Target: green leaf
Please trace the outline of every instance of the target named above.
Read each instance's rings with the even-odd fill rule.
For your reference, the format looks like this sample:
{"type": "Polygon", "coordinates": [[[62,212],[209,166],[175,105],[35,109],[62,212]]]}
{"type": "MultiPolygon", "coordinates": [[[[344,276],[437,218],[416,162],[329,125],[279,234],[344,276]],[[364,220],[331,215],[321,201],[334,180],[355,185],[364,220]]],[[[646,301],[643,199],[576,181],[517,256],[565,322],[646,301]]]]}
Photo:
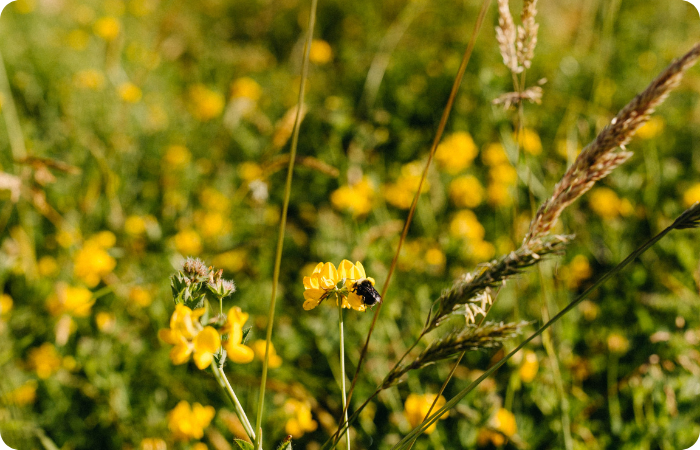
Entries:
{"type": "Polygon", "coordinates": [[[277,450],[292,450],[292,437],[293,436],[289,435],[282,441],[281,441],[277,448],[277,450]]]}
{"type": "Polygon", "coordinates": [[[242,343],[245,344],[247,340],[252,329],[252,327],[248,327],[242,331],[242,343]]]}
{"type": "Polygon", "coordinates": [[[246,441],[238,439],[234,439],[233,444],[233,446],[234,450],[254,450],[254,448],[252,444],[246,441]]]}

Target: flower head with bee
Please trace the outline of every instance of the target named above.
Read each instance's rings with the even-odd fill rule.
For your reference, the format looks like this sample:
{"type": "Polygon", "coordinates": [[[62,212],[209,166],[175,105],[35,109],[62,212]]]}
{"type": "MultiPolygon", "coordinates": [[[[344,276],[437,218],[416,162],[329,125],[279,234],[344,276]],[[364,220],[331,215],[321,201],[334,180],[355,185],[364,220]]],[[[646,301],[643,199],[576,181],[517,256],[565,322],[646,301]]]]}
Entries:
{"type": "Polygon", "coordinates": [[[374,287],[375,282],[373,278],[367,277],[363,266],[359,261],[354,264],[347,260],[343,260],[336,269],[333,263],[319,263],[315,268],[310,276],[305,276],[303,280],[305,301],[303,305],[305,310],[310,310],[316,307],[324,300],[334,295],[337,301],[342,301],[342,308],[350,308],[363,312],[367,306],[373,306],[381,301],[381,297],[374,287]]]}

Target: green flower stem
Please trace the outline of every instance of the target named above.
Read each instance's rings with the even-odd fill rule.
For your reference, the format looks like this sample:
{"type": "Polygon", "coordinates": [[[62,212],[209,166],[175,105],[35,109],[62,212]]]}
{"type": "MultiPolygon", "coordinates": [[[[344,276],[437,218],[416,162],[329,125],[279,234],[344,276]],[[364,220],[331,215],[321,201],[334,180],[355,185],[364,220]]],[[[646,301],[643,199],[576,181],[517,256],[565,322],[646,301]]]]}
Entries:
{"type": "MultiPolygon", "coordinates": [[[[337,297],[339,313],[339,328],[340,350],[340,367],[341,389],[342,393],[341,395],[344,414],[344,422],[348,424],[348,412],[346,394],[346,376],[345,367],[344,342],[343,319],[342,300],[338,297],[337,297]]],[[[347,450],[351,449],[350,435],[349,431],[345,434],[346,438],[346,444],[347,450]]]]}
{"type": "Polygon", "coordinates": [[[222,368],[219,368],[217,363],[213,362],[211,365],[212,371],[219,384],[226,393],[233,404],[235,412],[243,426],[250,440],[254,442],[256,436],[244,410],[230,384],[222,368]]]}

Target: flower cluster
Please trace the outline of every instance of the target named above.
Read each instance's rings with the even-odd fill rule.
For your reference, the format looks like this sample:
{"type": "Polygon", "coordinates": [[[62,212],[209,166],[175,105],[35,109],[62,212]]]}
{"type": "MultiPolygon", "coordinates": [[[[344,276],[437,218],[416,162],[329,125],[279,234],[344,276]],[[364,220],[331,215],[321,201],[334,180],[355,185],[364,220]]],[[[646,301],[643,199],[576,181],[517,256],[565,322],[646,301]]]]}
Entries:
{"type": "Polygon", "coordinates": [[[367,177],[363,177],[358,183],[342,186],[333,192],[330,198],[331,202],[336,209],[350,211],[354,217],[361,216],[368,214],[372,209],[373,204],[374,188],[367,177]]]}
{"type": "Polygon", "coordinates": [[[87,286],[91,288],[97,286],[103,277],[111,272],[116,267],[116,260],[106,251],[114,246],[116,242],[116,238],[114,234],[108,231],[102,231],[84,242],[84,246],[74,255],[74,270],[75,276],[83,282],[87,286]]]}
{"type": "Polygon", "coordinates": [[[317,422],[312,419],[311,409],[308,403],[293,399],[288,399],[284,405],[284,409],[289,417],[285,425],[285,432],[291,435],[295,438],[299,438],[307,432],[311,432],[316,430],[318,426],[317,422]]]}
{"type": "Polygon", "coordinates": [[[174,409],[169,412],[168,417],[168,425],[175,439],[184,441],[192,439],[201,439],[203,436],[203,430],[209,425],[215,414],[215,409],[211,406],[204,406],[198,403],[191,405],[187,402],[183,400],[178,403],[174,409]]]}
{"type": "Polygon", "coordinates": [[[363,266],[359,261],[353,264],[348,260],[343,260],[337,268],[331,262],[320,263],[316,266],[311,275],[303,277],[304,293],[305,302],[302,307],[306,310],[310,310],[316,307],[324,300],[333,295],[342,302],[342,308],[350,308],[360,311],[364,311],[366,306],[362,297],[356,290],[356,283],[361,280],[367,279],[374,286],[375,280],[367,277],[363,266]]]}
{"type": "MultiPolygon", "coordinates": [[[[412,393],[407,398],[404,405],[405,410],[404,411],[405,416],[412,428],[416,427],[422,423],[429,411],[431,411],[431,407],[436,398],[436,394],[425,394],[421,395],[412,393]]],[[[440,395],[431,413],[432,414],[445,405],[446,401],[444,397],[440,395]]],[[[432,433],[436,428],[437,421],[435,422],[425,429],[425,433],[428,434],[432,433]]],[[[447,412],[440,416],[440,419],[446,419],[448,414],[447,412]]]]}

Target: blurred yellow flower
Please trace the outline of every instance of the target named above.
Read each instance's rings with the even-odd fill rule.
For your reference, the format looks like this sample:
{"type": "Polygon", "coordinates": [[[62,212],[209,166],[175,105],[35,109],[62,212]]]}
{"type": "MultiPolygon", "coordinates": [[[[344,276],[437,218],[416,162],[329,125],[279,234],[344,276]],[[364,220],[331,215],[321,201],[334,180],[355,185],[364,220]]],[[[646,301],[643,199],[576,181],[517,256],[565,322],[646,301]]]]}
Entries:
{"type": "Polygon", "coordinates": [[[346,210],[352,213],[353,217],[361,216],[365,215],[371,211],[373,204],[374,188],[367,177],[363,177],[359,182],[352,185],[348,185],[342,186],[333,192],[330,197],[332,205],[337,209],[342,210],[346,210]]]}
{"type": "Polygon", "coordinates": [[[106,249],[111,248],[116,244],[116,236],[110,231],[103,230],[97,233],[91,239],[101,247],[106,249]]]}
{"type": "Polygon", "coordinates": [[[198,233],[191,229],[186,229],[181,231],[174,236],[174,244],[177,251],[183,255],[199,255],[202,251],[202,245],[200,237],[198,233]]]}
{"type": "Polygon", "coordinates": [[[446,262],[446,258],[444,253],[438,248],[434,247],[428,249],[425,253],[424,257],[426,262],[430,265],[435,266],[440,266],[440,267],[444,266],[446,262]]]}
{"type": "Polygon", "coordinates": [[[130,0],[128,8],[130,13],[137,17],[142,17],[153,13],[156,9],[158,5],[158,0],[130,0]]]}
{"type": "Polygon", "coordinates": [[[455,205],[460,208],[473,208],[481,204],[484,193],[484,189],[476,177],[470,175],[468,176],[461,176],[454,179],[450,182],[449,189],[449,195],[455,205]]]}
{"type": "Polygon", "coordinates": [[[477,441],[480,446],[486,445],[489,441],[495,446],[499,447],[505,444],[506,440],[517,433],[517,426],[514,415],[509,411],[501,407],[491,418],[488,425],[490,429],[484,429],[480,430],[477,441]]]}
{"type": "Polygon", "coordinates": [[[509,186],[505,184],[499,183],[491,183],[487,188],[487,195],[488,201],[491,205],[496,206],[510,206],[512,203],[512,197],[509,186]]]}
{"type": "Polygon", "coordinates": [[[89,43],[90,37],[88,33],[83,30],[79,29],[75,29],[68,33],[66,37],[66,41],[67,45],[77,51],[81,51],[85,49],[89,43]]]}
{"type": "Polygon", "coordinates": [[[134,215],[130,215],[125,219],[124,226],[124,231],[128,234],[134,236],[143,235],[146,231],[146,222],[142,216],[134,215]]]}
{"type": "Polygon", "coordinates": [[[563,275],[568,277],[567,280],[567,285],[569,289],[575,289],[580,286],[581,282],[591,277],[593,273],[588,260],[586,256],[578,254],[574,257],[568,266],[564,267],[565,270],[563,275]]]}
{"type": "Polygon", "coordinates": [[[229,208],[230,204],[230,201],[228,197],[214,188],[205,188],[200,195],[200,201],[205,208],[222,212],[226,212],[229,208]]]}
{"type": "Polygon", "coordinates": [[[495,253],[495,249],[494,245],[489,242],[482,240],[474,240],[470,242],[470,255],[472,260],[482,262],[488,260],[493,257],[495,253]]]}
{"type": "Polygon", "coordinates": [[[198,230],[201,232],[202,237],[209,239],[217,238],[230,232],[232,224],[224,215],[217,211],[205,211],[199,210],[194,212],[194,220],[198,230]]]}
{"type": "Polygon", "coordinates": [[[101,332],[107,333],[113,331],[116,324],[116,318],[114,314],[106,312],[99,312],[95,317],[95,321],[98,328],[101,332]]]}
{"type": "Polygon", "coordinates": [[[311,44],[309,55],[309,60],[313,63],[320,65],[326,64],[331,60],[333,55],[331,47],[329,43],[323,40],[318,39],[314,39],[311,44]]]}
{"type": "Polygon", "coordinates": [[[0,316],[4,316],[6,315],[12,310],[13,306],[13,300],[9,295],[2,293],[4,294],[0,294],[0,316]]]}
{"type": "Polygon", "coordinates": [[[142,97],[142,92],[140,88],[134,84],[130,82],[124,82],[118,86],[117,90],[119,95],[122,100],[128,103],[136,103],[140,101],[142,97]]]}
{"type": "Polygon", "coordinates": [[[211,406],[203,406],[199,403],[194,403],[192,406],[187,402],[183,400],[178,403],[175,408],[168,413],[168,426],[176,440],[186,441],[192,439],[201,439],[204,433],[204,429],[209,425],[215,414],[215,409],[211,406]]]}
{"type": "Polygon", "coordinates": [[[533,130],[529,128],[524,128],[519,136],[517,132],[515,137],[518,141],[521,148],[526,152],[530,154],[535,156],[539,155],[542,151],[542,144],[539,135],[533,130]]]}
{"type": "Polygon", "coordinates": [[[516,185],[518,177],[516,169],[512,167],[508,162],[503,164],[499,164],[491,167],[489,171],[489,177],[492,182],[502,184],[508,186],[516,185]]]}
{"type": "Polygon", "coordinates": [[[612,219],[617,217],[620,213],[621,201],[615,192],[608,188],[600,187],[595,189],[590,193],[589,202],[589,206],[593,211],[595,213],[604,219],[612,219]]]}
{"type": "Polygon", "coordinates": [[[485,235],[485,229],[479,222],[475,214],[469,210],[461,210],[454,215],[450,223],[450,232],[453,237],[461,238],[465,238],[471,241],[482,241],[485,235]]]}
{"type": "MultiPolygon", "coordinates": [[[[410,393],[407,398],[404,405],[404,414],[412,429],[416,427],[423,421],[430,410],[432,405],[436,398],[436,394],[420,394],[410,393]]],[[[440,395],[431,413],[432,414],[445,405],[446,401],[444,397],[440,395]]],[[[437,422],[435,422],[425,429],[425,434],[431,434],[436,428],[437,422]]],[[[439,419],[446,419],[449,413],[450,412],[445,412],[439,419]]]]}
{"type": "MultiPolygon", "coordinates": [[[[262,361],[264,361],[265,356],[266,342],[265,340],[257,340],[252,344],[252,348],[254,352],[256,357],[262,361]]],[[[282,359],[276,352],[274,347],[272,343],[270,343],[270,352],[268,364],[269,368],[276,368],[280,367],[282,363],[282,359]]]]}
{"type": "Polygon", "coordinates": [[[207,445],[202,442],[197,442],[192,446],[192,450],[208,450],[208,449],[207,445]]]}
{"type": "Polygon", "coordinates": [[[35,402],[36,398],[37,383],[35,380],[31,380],[11,391],[7,395],[7,403],[19,406],[27,405],[35,402]]]}
{"type": "Polygon", "coordinates": [[[455,174],[470,166],[477,154],[478,150],[470,134],[464,131],[458,131],[445,138],[439,145],[435,154],[435,159],[443,170],[450,174],[455,174]]]}
{"type": "Polygon", "coordinates": [[[87,240],[81,249],[76,252],[73,259],[75,276],[82,281],[89,287],[94,287],[98,285],[102,277],[110,273],[116,267],[116,261],[106,250],[113,245],[105,245],[112,241],[96,235],[92,238],[87,240]]]}
{"type": "Polygon", "coordinates": [[[214,257],[212,261],[213,265],[229,272],[237,272],[241,270],[246,266],[248,255],[247,251],[244,249],[236,249],[223,253],[222,253],[214,257]]]}
{"type": "Polygon", "coordinates": [[[180,145],[170,145],[166,150],[163,158],[169,169],[182,169],[186,167],[190,163],[191,159],[191,154],[188,149],[184,146],[180,145]]]}
{"type": "Polygon", "coordinates": [[[167,450],[167,445],[165,441],[161,439],[157,438],[146,438],[141,441],[140,446],[140,450],[167,450]]]}
{"type": "Polygon", "coordinates": [[[18,13],[23,14],[27,14],[33,12],[35,8],[36,4],[36,0],[17,0],[15,3],[15,9],[18,13]]]}
{"type": "Polygon", "coordinates": [[[253,162],[247,161],[239,164],[238,169],[240,175],[243,180],[249,183],[254,180],[262,178],[263,171],[260,165],[253,162]]]}
{"type": "Polygon", "coordinates": [[[317,429],[318,425],[316,421],[312,419],[311,409],[307,402],[302,402],[295,399],[287,399],[283,407],[285,412],[289,417],[285,425],[285,432],[297,439],[301,437],[306,433],[315,431],[317,429]]]}
{"type": "Polygon", "coordinates": [[[204,314],[206,308],[201,308],[194,311],[181,304],[177,304],[170,320],[170,328],[159,330],[158,336],[163,341],[174,346],[169,354],[173,364],[177,365],[186,363],[192,354],[196,365],[201,370],[207,368],[213,360],[213,354],[218,351],[221,346],[221,342],[219,334],[212,326],[203,327],[199,321],[200,317],[204,314]]]}
{"type": "Polygon", "coordinates": [[[130,289],[129,294],[129,300],[134,303],[141,307],[146,307],[150,305],[152,301],[152,298],[148,290],[140,286],[135,286],[130,289]]]}
{"type": "Polygon", "coordinates": [[[483,150],[481,158],[484,164],[491,166],[495,166],[505,164],[509,164],[509,160],[504,148],[501,143],[491,143],[483,150]]]}
{"type": "MultiPolygon", "coordinates": [[[[395,183],[389,183],[385,185],[382,191],[387,202],[401,209],[408,209],[411,205],[421,179],[423,168],[422,164],[418,160],[402,166],[400,175],[395,183]]],[[[430,186],[427,178],[422,185],[421,193],[428,191],[430,186]]]]}
{"type": "Polygon", "coordinates": [[[255,102],[261,97],[262,89],[256,81],[248,77],[242,77],[235,80],[231,83],[231,98],[246,98],[255,102]]]}
{"type": "Polygon", "coordinates": [[[28,355],[28,363],[29,367],[36,371],[38,377],[42,379],[47,379],[61,367],[62,360],[55,347],[53,344],[47,342],[38,347],[30,349],[28,355]]]}
{"type": "Polygon", "coordinates": [[[118,20],[113,17],[107,16],[99,19],[94,23],[93,29],[96,35],[107,41],[111,41],[117,38],[120,32],[121,26],[118,20]]]}
{"type": "Polygon", "coordinates": [[[243,326],[249,317],[249,314],[243,312],[240,307],[232,307],[228,312],[227,317],[227,321],[221,333],[228,333],[228,340],[224,342],[224,347],[227,352],[228,358],[236,363],[243,364],[251,362],[254,357],[254,350],[243,344],[243,326]]]}
{"type": "Polygon", "coordinates": [[[105,78],[101,71],[93,69],[78,71],[74,76],[73,80],[75,85],[80,88],[95,90],[95,91],[99,90],[103,87],[105,82],[105,78]]]}
{"type": "Polygon", "coordinates": [[[539,364],[537,356],[535,352],[531,351],[526,351],[524,355],[522,363],[519,369],[519,375],[522,382],[527,383],[531,382],[535,377],[537,373],[539,368],[539,364]]]}
{"type": "Polygon", "coordinates": [[[57,284],[55,292],[47,299],[47,308],[52,315],[57,316],[64,314],[68,314],[74,317],[86,317],[90,315],[91,309],[95,302],[91,291],[83,287],[75,287],[60,283],[57,284]]]}
{"type": "Polygon", "coordinates": [[[193,116],[200,121],[207,121],[218,117],[222,112],[225,105],[225,100],[223,95],[208,88],[202,84],[197,84],[189,88],[189,96],[191,104],[191,111],[193,116]]]}
{"type": "Polygon", "coordinates": [[[664,129],[665,123],[664,119],[658,116],[653,116],[641,127],[636,132],[637,136],[643,139],[651,139],[656,137],[662,133],[664,129]]]}
{"type": "Polygon", "coordinates": [[[618,333],[614,332],[608,336],[607,340],[607,344],[609,349],[612,353],[616,353],[621,354],[625,353],[629,350],[630,344],[628,339],[624,336],[618,333]]]}
{"type": "Polygon", "coordinates": [[[700,202],[700,183],[696,183],[686,190],[683,196],[683,201],[685,206],[688,207],[692,206],[695,202],[700,202]]]}
{"type": "Polygon", "coordinates": [[[58,273],[59,269],[58,264],[54,258],[50,256],[43,256],[38,260],[37,265],[38,272],[41,277],[50,277],[58,273]]]}

